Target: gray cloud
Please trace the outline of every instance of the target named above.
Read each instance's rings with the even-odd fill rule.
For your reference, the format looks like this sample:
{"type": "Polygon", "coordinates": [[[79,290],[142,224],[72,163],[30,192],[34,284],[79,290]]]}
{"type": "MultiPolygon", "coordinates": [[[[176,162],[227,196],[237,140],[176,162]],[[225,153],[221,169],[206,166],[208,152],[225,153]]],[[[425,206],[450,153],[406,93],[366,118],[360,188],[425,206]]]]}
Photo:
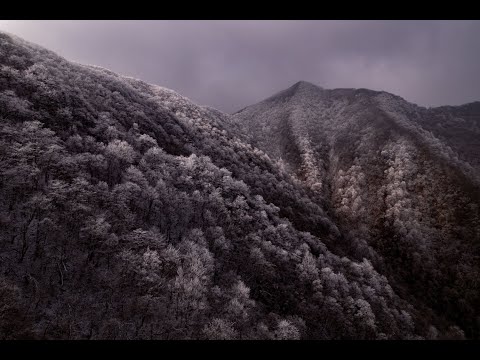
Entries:
{"type": "Polygon", "coordinates": [[[389,91],[423,106],[453,105],[480,100],[480,58],[480,21],[0,21],[0,29],[10,32],[55,51],[69,60],[102,66],[120,73],[173,89],[197,102],[231,112],[258,101],[301,80],[306,80],[327,88],[346,87],[358,87],[389,91]]]}

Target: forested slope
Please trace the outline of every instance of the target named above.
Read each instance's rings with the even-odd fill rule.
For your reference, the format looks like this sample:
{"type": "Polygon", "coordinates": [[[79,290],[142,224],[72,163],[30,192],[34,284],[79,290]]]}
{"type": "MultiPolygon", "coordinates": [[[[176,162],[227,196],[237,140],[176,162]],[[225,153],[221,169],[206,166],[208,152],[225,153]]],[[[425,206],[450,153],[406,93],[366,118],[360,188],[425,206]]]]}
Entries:
{"type": "Polygon", "coordinates": [[[115,74],[105,69],[69,62],[53,53],[8,34],[0,33],[0,338],[71,339],[377,339],[461,337],[460,322],[417,302],[408,289],[394,288],[384,273],[383,250],[367,237],[343,229],[345,221],[355,221],[347,215],[341,219],[324,190],[299,177],[274,156],[250,144],[241,124],[215,109],[198,106],[173,91],[115,74]]]}
{"type": "Polygon", "coordinates": [[[456,107],[422,108],[391,94],[363,89],[342,89],[326,90],[305,82],[299,82],[290,88],[239,112],[230,120],[242,126],[255,145],[283,163],[286,168],[323,197],[341,231],[369,244],[377,255],[375,265],[388,278],[395,289],[419,307],[423,305],[433,308],[435,312],[461,325],[469,336],[478,337],[480,322],[480,290],[478,281],[480,266],[480,217],[479,213],[480,197],[478,163],[480,141],[476,136],[480,111],[477,103],[456,107]]]}

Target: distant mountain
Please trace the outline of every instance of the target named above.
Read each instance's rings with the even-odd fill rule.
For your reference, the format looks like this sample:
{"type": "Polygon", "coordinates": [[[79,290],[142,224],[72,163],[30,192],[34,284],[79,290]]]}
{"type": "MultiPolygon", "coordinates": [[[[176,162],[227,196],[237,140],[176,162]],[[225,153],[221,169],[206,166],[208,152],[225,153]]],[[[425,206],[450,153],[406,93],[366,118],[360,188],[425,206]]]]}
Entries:
{"type": "MultiPolygon", "coordinates": [[[[417,108],[390,94],[361,90],[325,90],[303,81],[263,102],[232,115],[196,104],[171,90],[119,75],[102,68],[69,62],[50,51],[0,32],[0,338],[69,339],[405,339],[478,337],[478,202],[475,139],[470,152],[457,136],[435,134],[406,112],[417,108]]],[[[451,109],[418,110],[422,114],[451,113],[451,109]]]]}
{"type": "Polygon", "coordinates": [[[350,233],[352,237],[365,240],[379,255],[377,266],[389,279],[396,290],[415,304],[421,303],[461,325],[470,336],[478,337],[480,321],[480,290],[478,281],[480,265],[480,224],[479,220],[480,190],[479,182],[480,136],[480,103],[427,109],[412,104],[395,95],[363,89],[342,89],[326,90],[306,82],[299,83],[255,105],[246,108],[235,114],[231,120],[243,128],[251,143],[282,163],[289,172],[321,195],[333,215],[333,219],[343,233],[350,233]]]}

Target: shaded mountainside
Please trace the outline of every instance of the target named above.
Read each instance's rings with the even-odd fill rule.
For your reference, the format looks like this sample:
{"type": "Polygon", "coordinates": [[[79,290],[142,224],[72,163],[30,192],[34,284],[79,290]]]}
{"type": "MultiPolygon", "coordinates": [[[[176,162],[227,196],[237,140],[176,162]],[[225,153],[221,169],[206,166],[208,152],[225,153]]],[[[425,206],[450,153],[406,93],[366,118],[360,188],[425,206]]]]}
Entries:
{"type": "MultiPolygon", "coordinates": [[[[449,206],[464,195],[462,186],[455,188],[454,198],[436,205],[426,217],[408,195],[397,201],[400,191],[390,186],[379,169],[377,181],[362,180],[372,187],[361,204],[349,194],[343,208],[335,206],[335,194],[363,185],[355,172],[363,164],[351,165],[358,143],[322,141],[297,143],[296,132],[307,133],[309,122],[292,122],[277,109],[285,128],[276,140],[282,143],[273,150],[255,138],[250,145],[243,123],[234,123],[247,109],[233,117],[211,108],[196,105],[173,91],[118,75],[105,69],[68,62],[54,53],[10,35],[0,32],[0,338],[71,339],[373,339],[455,338],[475,334],[463,317],[444,316],[445,305],[476,315],[471,309],[478,293],[468,274],[460,277],[461,266],[449,268],[449,279],[434,278],[433,291],[449,280],[448,304],[421,299],[417,283],[405,283],[404,267],[419,258],[423,264],[425,253],[413,246],[390,246],[395,236],[395,244],[412,243],[409,233],[405,236],[393,225],[402,220],[409,232],[409,211],[430,220],[437,216],[443,223],[419,221],[421,234],[436,229],[426,241],[434,250],[460,232],[473,243],[476,203],[465,200],[464,210],[470,205],[472,217],[456,223],[458,208],[449,206]],[[356,206],[365,206],[378,189],[384,189],[388,215],[375,231],[369,220],[355,219],[356,206]],[[395,278],[389,259],[395,258],[389,251],[398,253],[398,261],[405,262],[395,278]],[[405,201],[411,208],[401,207],[397,217],[396,203],[405,201]],[[434,236],[445,232],[445,237],[439,240],[434,236]],[[452,213],[441,213],[446,206],[452,213]]],[[[466,252],[456,240],[449,251],[435,253],[430,266],[464,255],[464,270],[476,271],[471,262],[478,253],[473,247],[466,252]]],[[[386,155],[378,161],[405,162],[403,146],[418,146],[399,135],[394,142],[377,139],[386,155]]],[[[443,176],[455,186],[458,179],[450,173],[464,164],[464,159],[438,167],[425,149],[418,157],[432,163],[426,176],[443,176]]],[[[319,101],[309,102],[311,90],[323,94],[322,89],[305,90],[305,107],[291,111],[316,113],[319,101]]],[[[354,102],[355,91],[347,90],[336,97],[354,102]]],[[[393,181],[404,187],[393,164],[393,181]]],[[[345,116],[353,117],[360,107],[343,111],[345,116]]],[[[308,83],[289,90],[295,97],[308,83]]],[[[292,97],[287,91],[281,104],[287,104],[292,97]]],[[[322,128],[315,128],[315,136],[325,136],[322,128]]],[[[470,170],[466,168],[462,180],[469,179],[470,170]]],[[[385,123],[382,132],[394,134],[385,123]]],[[[376,161],[374,153],[365,161],[376,161]]],[[[375,113],[374,105],[364,111],[375,113]]]]}
{"type": "Polygon", "coordinates": [[[367,242],[379,256],[374,264],[389,280],[396,291],[418,307],[425,306],[461,326],[470,337],[478,338],[480,322],[480,225],[479,216],[480,194],[478,164],[480,153],[478,130],[480,109],[477,103],[456,107],[445,107],[429,109],[419,107],[391,94],[363,89],[342,89],[326,90],[305,82],[299,82],[290,88],[235,114],[230,120],[243,127],[251,142],[275,159],[323,198],[341,232],[367,242]]]}
{"type": "Polygon", "coordinates": [[[480,143],[478,139],[480,138],[480,101],[460,106],[448,106],[429,109],[423,117],[418,120],[423,128],[431,132],[453,149],[459,158],[469,163],[475,170],[478,177],[480,174],[480,143]]]}

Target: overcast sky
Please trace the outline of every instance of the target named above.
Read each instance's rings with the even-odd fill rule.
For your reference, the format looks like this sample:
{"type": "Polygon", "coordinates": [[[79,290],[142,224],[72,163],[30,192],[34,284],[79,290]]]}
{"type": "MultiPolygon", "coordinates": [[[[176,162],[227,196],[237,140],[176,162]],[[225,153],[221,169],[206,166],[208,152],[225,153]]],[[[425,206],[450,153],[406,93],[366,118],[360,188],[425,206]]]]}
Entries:
{"type": "Polygon", "coordinates": [[[198,103],[212,106],[224,111],[233,112],[263,99],[301,80],[309,81],[325,88],[350,87],[384,90],[401,96],[409,101],[425,106],[454,105],[480,100],[480,21],[24,21],[0,20],[1,29],[48,48],[70,60],[105,67],[117,72],[176,90],[198,103]]]}

